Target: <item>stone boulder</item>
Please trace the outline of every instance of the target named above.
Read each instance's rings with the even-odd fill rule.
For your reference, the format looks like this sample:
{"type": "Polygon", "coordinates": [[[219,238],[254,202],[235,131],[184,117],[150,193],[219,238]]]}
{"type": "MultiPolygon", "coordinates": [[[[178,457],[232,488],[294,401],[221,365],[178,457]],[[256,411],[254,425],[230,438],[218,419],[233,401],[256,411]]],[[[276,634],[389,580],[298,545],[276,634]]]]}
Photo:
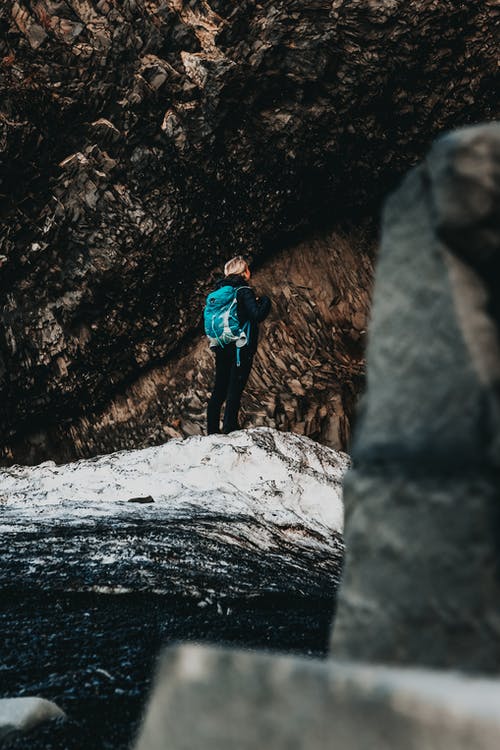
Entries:
{"type": "Polygon", "coordinates": [[[428,670],[387,668],[344,662],[329,663],[310,659],[247,653],[239,651],[184,646],[166,652],[162,659],[153,692],[135,750],[235,750],[257,750],[288,750],[292,748],[358,750],[421,750],[426,747],[435,750],[496,750],[500,733],[498,710],[500,684],[497,680],[467,678],[457,673],[441,673],[428,670]]]}
{"type": "Polygon", "coordinates": [[[15,737],[29,732],[42,724],[55,719],[65,719],[65,713],[54,703],[39,697],[0,698],[0,743],[2,747],[15,737]]]}
{"type": "Polygon", "coordinates": [[[377,269],[367,361],[367,389],[362,403],[359,426],[352,450],[354,469],[345,480],[348,560],[332,645],[334,656],[497,672],[500,661],[500,538],[498,534],[498,470],[500,466],[500,353],[498,324],[500,248],[500,123],[456,131],[436,142],[424,163],[413,170],[387,203],[383,222],[382,245],[377,269]]]}

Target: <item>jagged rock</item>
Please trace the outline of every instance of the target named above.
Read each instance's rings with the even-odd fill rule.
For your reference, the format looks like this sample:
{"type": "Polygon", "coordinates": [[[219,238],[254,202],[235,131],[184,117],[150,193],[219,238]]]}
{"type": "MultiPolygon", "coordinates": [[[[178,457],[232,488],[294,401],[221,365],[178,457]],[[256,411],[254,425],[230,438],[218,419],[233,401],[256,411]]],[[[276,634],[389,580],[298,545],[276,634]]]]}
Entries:
{"type": "Polygon", "coordinates": [[[292,747],[325,750],[335,747],[344,750],[400,749],[467,750],[494,750],[498,747],[500,684],[498,680],[472,679],[459,675],[427,670],[403,669],[248,653],[183,645],[164,654],[135,750],[185,750],[258,750],[287,750],[292,747]]]}
{"type": "MultiPolygon", "coordinates": [[[[240,423],[246,427],[265,425],[279,430],[299,432],[337,450],[344,450],[348,442],[355,401],[364,381],[364,338],[367,330],[354,331],[354,319],[367,321],[372,279],[372,248],[365,234],[358,232],[347,235],[335,233],[302,242],[279,254],[256,273],[253,282],[258,293],[268,295],[274,300],[271,315],[263,325],[259,350],[243,400],[240,423]]],[[[69,425],[59,424],[55,429],[43,432],[39,429],[12,445],[10,456],[29,464],[49,457],[64,460],[161,443],[168,438],[206,433],[206,405],[214,374],[214,359],[202,335],[187,345],[165,365],[153,367],[90,417],[76,419],[69,425]]]]}
{"type": "Polygon", "coordinates": [[[367,390],[361,412],[359,429],[353,448],[354,470],[345,481],[348,562],[331,646],[335,656],[499,672],[500,657],[500,543],[498,535],[498,471],[500,464],[500,348],[499,344],[500,192],[500,122],[457,131],[437,141],[423,164],[413,170],[387,204],[384,215],[383,238],[377,273],[368,354],[367,390]]]}
{"type": "Polygon", "coordinates": [[[299,436],[285,435],[263,428],[225,436],[195,437],[136,452],[125,452],[58,467],[52,461],[33,468],[15,466],[0,472],[3,540],[9,540],[3,549],[0,588],[9,589],[14,579],[18,589],[50,592],[77,591],[160,592],[206,603],[225,602],[227,607],[232,598],[270,595],[291,595],[305,600],[320,599],[331,607],[342,560],[342,521],[341,480],[348,464],[347,457],[299,436]]]}
{"type": "Polygon", "coordinates": [[[2,745],[17,735],[26,733],[43,723],[56,719],[65,719],[65,713],[54,703],[39,697],[0,698],[0,741],[2,745]]]}
{"type": "MultiPolygon", "coordinates": [[[[498,115],[495,87],[498,7],[490,0],[459,4],[447,2],[279,1],[273,3],[179,2],[172,0],[113,3],[106,0],[68,3],[18,0],[0,7],[0,120],[2,217],[0,224],[0,287],[4,295],[0,321],[0,421],[3,445],[17,456],[13,446],[28,433],[38,432],[46,450],[64,451],[65,435],[57,441],[57,427],[96,417],[133,380],[165,360],[198,324],[200,307],[211,272],[224,258],[242,250],[262,259],[299,228],[334,222],[359,209],[369,214],[400,172],[421,156],[428,141],[445,127],[498,115]]],[[[303,430],[317,430],[313,415],[305,413],[292,418],[303,430]]],[[[291,420],[292,407],[284,405],[283,421],[291,420]]],[[[355,333],[364,322],[361,316],[352,326],[355,333]]]]}

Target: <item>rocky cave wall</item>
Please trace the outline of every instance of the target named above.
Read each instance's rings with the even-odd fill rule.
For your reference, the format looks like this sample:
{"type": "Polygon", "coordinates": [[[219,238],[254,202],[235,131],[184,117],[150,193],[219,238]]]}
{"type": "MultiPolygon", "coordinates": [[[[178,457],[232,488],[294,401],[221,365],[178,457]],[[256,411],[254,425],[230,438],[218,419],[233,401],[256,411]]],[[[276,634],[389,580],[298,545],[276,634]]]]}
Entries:
{"type": "MultiPolygon", "coordinates": [[[[14,449],[28,434],[53,435],[55,458],[67,449],[56,438],[75,429],[74,446],[101,446],[101,421],[131,383],[155,382],[156,372],[198,324],[201,301],[214,270],[226,256],[243,251],[260,260],[289,243],[291,233],[375,213],[380,198],[437,133],[446,128],[499,115],[495,87],[499,9],[491,0],[474,3],[331,0],[264,3],[192,0],[124,0],[15,0],[0,7],[0,201],[0,286],[3,292],[0,319],[0,422],[5,456],[20,460],[25,454],[14,449]]],[[[284,403],[272,419],[321,435],[318,419],[302,408],[294,415],[284,403]]],[[[133,440],[133,423],[129,435],[102,444],[119,446],[133,440]]],[[[172,430],[184,429],[167,412],[164,423],[172,430]]],[[[247,415],[258,392],[252,385],[247,415]]],[[[136,438],[139,443],[147,437],[149,425],[136,438]]],[[[267,404],[259,418],[271,419],[267,404]]]]}
{"type": "MultiPolygon", "coordinates": [[[[243,426],[267,426],[304,434],[336,449],[345,449],[348,444],[356,399],[364,383],[364,350],[372,284],[374,251],[370,230],[348,233],[331,233],[306,240],[278,253],[254,275],[252,282],[257,293],[269,295],[273,301],[271,315],[261,327],[260,346],[244,396],[240,421],[243,426]]],[[[154,367],[126,386],[101,411],[49,429],[29,432],[5,451],[5,459],[33,463],[53,457],[64,461],[122,449],[162,443],[170,438],[204,434],[206,427],[206,405],[214,373],[214,358],[207,346],[205,336],[200,333],[177,352],[164,364],[154,367]]]]}

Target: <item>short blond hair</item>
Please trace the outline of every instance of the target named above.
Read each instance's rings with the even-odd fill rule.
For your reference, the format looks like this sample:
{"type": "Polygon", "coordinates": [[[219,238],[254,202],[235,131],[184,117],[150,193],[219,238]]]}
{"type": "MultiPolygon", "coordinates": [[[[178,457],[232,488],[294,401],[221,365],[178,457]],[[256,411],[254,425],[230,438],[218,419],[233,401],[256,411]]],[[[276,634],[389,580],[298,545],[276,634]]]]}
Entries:
{"type": "Polygon", "coordinates": [[[224,275],[227,276],[235,274],[237,275],[241,275],[247,272],[249,268],[247,263],[242,256],[236,256],[227,262],[224,267],[224,275]]]}

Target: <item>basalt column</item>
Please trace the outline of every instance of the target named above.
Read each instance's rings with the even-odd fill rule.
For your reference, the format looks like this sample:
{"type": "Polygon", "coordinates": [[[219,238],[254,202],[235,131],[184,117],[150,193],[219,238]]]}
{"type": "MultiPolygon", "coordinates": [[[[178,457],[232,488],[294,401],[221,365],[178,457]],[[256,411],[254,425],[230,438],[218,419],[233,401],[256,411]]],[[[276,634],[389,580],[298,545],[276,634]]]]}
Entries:
{"type": "Polygon", "coordinates": [[[500,123],[461,130],[437,141],[424,163],[409,173],[400,189],[389,200],[385,209],[382,247],[377,272],[367,360],[367,387],[353,452],[354,468],[345,482],[347,564],[332,641],[332,656],[379,662],[397,662],[498,672],[500,661],[500,556],[498,479],[500,426],[499,395],[500,378],[499,317],[500,221],[500,123]]]}

